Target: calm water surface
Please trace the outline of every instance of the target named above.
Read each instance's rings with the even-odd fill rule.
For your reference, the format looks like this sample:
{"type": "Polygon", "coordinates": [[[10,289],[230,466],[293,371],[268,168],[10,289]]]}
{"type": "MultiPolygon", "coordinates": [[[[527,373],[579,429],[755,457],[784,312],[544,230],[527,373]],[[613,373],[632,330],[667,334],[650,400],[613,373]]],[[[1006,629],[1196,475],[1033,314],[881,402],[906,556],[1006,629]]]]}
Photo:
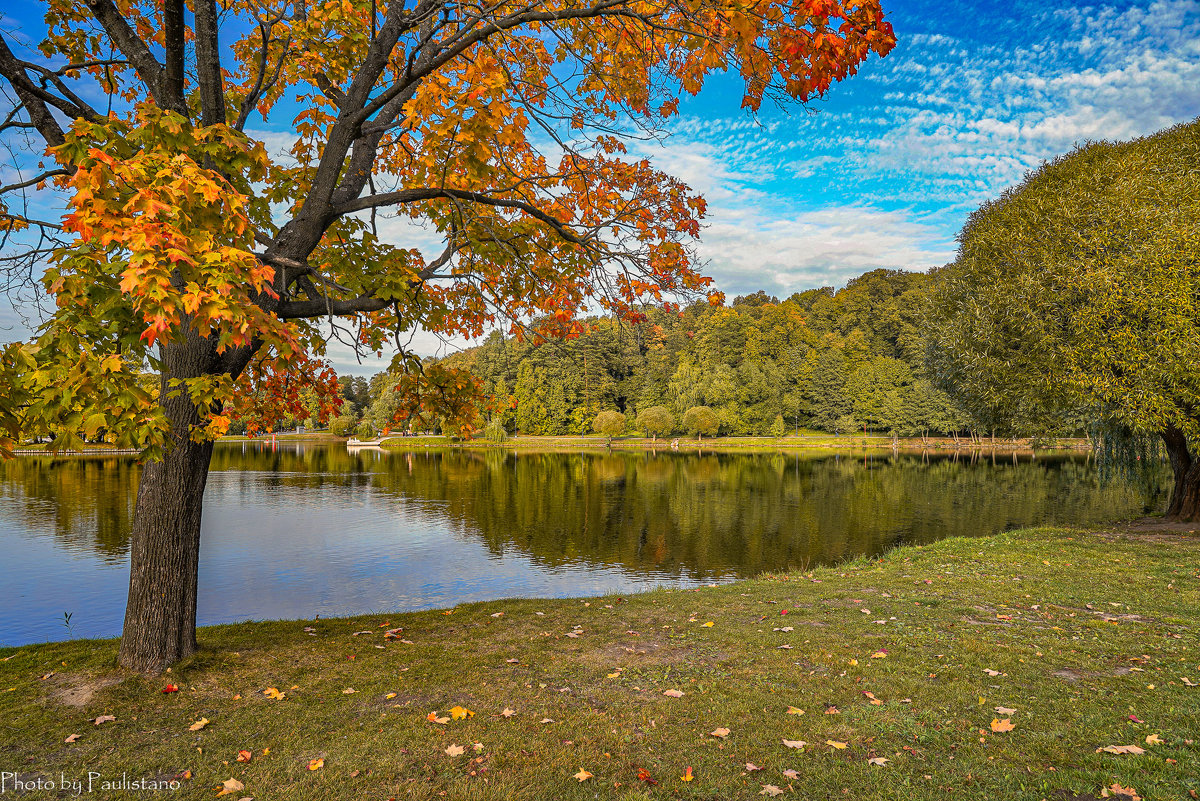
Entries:
{"type": "MultiPolygon", "coordinates": [[[[713,582],[880,552],[892,546],[1043,523],[1090,522],[1143,514],[1165,503],[1158,487],[1102,482],[1081,455],[1026,459],[877,454],[545,453],[347,450],[341,446],[246,444],[218,445],[207,487],[200,564],[199,624],[417,609],[512,596],[561,597],[713,582]]],[[[0,646],[69,638],[119,635],[128,579],[128,536],[139,468],[131,458],[21,457],[0,466],[0,646]]]]}

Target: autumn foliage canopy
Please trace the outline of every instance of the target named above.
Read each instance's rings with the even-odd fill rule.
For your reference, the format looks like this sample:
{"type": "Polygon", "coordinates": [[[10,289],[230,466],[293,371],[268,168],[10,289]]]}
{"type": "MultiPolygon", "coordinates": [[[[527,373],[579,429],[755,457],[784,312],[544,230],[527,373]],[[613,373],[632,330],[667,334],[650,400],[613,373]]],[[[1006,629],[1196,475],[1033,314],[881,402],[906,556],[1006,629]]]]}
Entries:
{"type": "Polygon", "coordinates": [[[264,425],[290,411],[300,387],[321,387],[328,410],[338,403],[321,357],[330,328],[367,353],[399,344],[398,366],[407,377],[401,417],[438,410],[464,429],[476,422],[478,389],[469,375],[423,367],[396,333],[415,329],[468,337],[496,327],[531,336],[572,336],[584,308],[638,320],[640,307],[716,292],[697,270],[690,247],[704,215],[704,200],[630,149],[631,135],[655,135],[675,112],[680,92],[696,93],[712,72],[735,71],[744,81],[742,105],[753,112],[765,101],[813,98],[895,40],[875,0],[615,0],[509,3],[255,0],[164,0],[48,0],[40,51],[0,41],[0,70],[17,100],[4,136],[26,137],[31,145],[13,165],[23,177],[0,194],[7,249],[26,247],[47,266],[42,280],[55,309],[35,341],[6,348],[0,410],[8,434],[56,432],[63,447],[104,430],[113,441],[158,453],[174,439],[208,440],[226,431],[234,402],[249,402],[264,425]],[[167,398],[186,398],[197,411],[184,427],[165,410],[167,398]],[[440,253],[413,247],[414,233],[442,240],[440,253]]]}

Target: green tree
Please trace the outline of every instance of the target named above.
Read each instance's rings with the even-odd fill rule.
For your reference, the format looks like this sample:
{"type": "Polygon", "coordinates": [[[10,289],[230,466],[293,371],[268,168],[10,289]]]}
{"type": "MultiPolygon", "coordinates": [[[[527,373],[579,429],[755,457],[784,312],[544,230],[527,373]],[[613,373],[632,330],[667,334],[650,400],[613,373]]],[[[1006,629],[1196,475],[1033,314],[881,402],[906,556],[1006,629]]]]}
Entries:
{"type": "Polygon", "coordinates": [[[714,435],[720,426],[720,420],[715,412],[707,406],[697,406],[687,409],[682,418],[683,427],[688,431],[696,435],[701,439],[704,434],[714,435]]]}
{"type": "Polygon", "coordinates": [[[1112,442],[1123,435],[1160,438],[1171,460],[1175,482],[1167,517],[1188,522],[1200,519],[1200,263],[1200,124],[1200,120],[1126,143],[1093,143],[1052,161],[971,215],[962,232],[957,260],[938,275],[930,309],[930,371],[966,408],[1013,420],[1030,429],[1055,430],[1082,411],[1106,429],[1112,442]]]}
{"type": "Polygon", "coordinates": [[[607,438],[607,443],[611,445],[612,438],[624,432],[626,424],[626,418],[624,414],[611,410],[605,410],[598,413],[593,422],[593,429],[607,438]]]}
{"type": "Polygon", "coordinates": [[[667,407],[660,405],[656,405],[645,409],[637,416],[637,423],[644,433],[648,434],[656,441],[657,436],[668,434],[675,428],[675,418],[667,407]]]}

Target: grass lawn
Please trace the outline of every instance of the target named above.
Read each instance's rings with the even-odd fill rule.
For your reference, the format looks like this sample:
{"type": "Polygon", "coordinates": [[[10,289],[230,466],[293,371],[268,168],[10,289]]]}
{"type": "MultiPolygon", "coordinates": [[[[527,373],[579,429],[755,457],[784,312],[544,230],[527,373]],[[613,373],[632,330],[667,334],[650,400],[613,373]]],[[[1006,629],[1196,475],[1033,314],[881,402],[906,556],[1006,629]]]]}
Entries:
{"type": "MultiPolygon", "coordinates": [[[[1116,784],[1148,799],[1193,799],[1200,790],[1200,549],[1195,534],[1122,529],[1106,532],[1030,530],[893,551],[884,559],[693,590],[569,600],[505,600],[428,612],[313,621],[251,623],[202,629],[202,653],[160,678],[133,676],[113,669],[116,641],[78,641],[0,650],[0,769],[31,783],[100,776],[95,782],[181,779],[178,791],[95,790],[97,798],[212,798],[232,779],[230,799],[533,799],[752,798],[764,794],[801,799],[1092,799],[1116,784]],[[1142,753],[1097,752],[1107,746],[1136,746],[1142,753]]],[[[69,794],[45,789],[21,797],[56,798],[69,794]]]]}

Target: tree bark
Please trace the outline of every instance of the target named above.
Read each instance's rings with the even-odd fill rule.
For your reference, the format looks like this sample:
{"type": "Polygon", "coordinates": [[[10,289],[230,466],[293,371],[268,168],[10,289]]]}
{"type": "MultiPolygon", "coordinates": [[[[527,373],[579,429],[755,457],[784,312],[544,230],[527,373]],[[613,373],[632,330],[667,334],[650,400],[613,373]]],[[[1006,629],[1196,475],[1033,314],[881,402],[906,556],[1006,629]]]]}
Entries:
{"type": "Polygon", "coordinates": [[[212,441],[192,442],[192,428],[204,422],[185,391],[170,385],[171,379],[203,375],[213,356],[211,343],[190,332],[186,342],[165,346],[160,398],[169,426],[167,450],[161,460],[145,463],[141,474],[131,535],[131,562],[129,591],[118,661],[121,666],[143,673],[157,673],[196,652],[196,607],[202,502],[213,445],[212,441]]]}
{"type": "Polygon", "coordinates": [[[1171,425],[1161,434],[1168,453],[1174,477],[1174,486],[1166,514],[1168,520],[1183,522],[1191,522],[1200,521],[1200,461],[1191,454],[1187,438],[1179,429],[1171,425]]]}

